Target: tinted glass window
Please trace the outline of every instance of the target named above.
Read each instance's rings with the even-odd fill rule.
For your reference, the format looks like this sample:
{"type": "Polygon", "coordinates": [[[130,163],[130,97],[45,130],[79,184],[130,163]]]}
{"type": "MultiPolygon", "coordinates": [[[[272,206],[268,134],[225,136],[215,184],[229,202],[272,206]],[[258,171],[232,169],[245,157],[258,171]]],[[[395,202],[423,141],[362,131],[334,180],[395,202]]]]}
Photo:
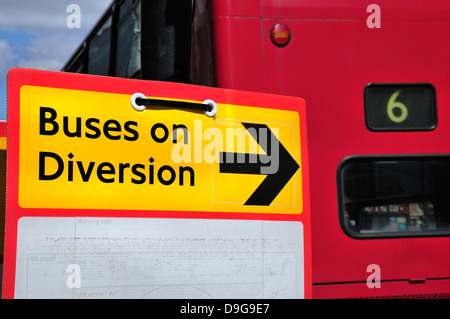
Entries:
{"type": "Polygon", "coordinates": [[[189,82],[191,43],[191,21],[192,0],[163,0],[161,1],[143,1],[142,4],[145,17],[142,22],[142,30],[143,36],[142,51],[145,58],[142,62],[142,70],[143,78],[151,80],[164,80],[178,82],[189,82]]]}
{"type": "Polygon", "coordinates": [[[372,237],[450,235],[450,156],[436,156],[378,157],[356,157],[345,160],[341,165],[338,171],[338,181],[341,225],[350,236],[363,238],[372,237]]]}
{"type": "Polygon", "coordinates": [[[122,21],[118,27],[117,44],[116,69],[116,76],[123,77],[132,77],[135,73],[141,69],[141,4],[139,3],[126,18],[122,21]]]}
{"type": "Polygon", "coordinates": [[[127,13],[132,6],[133,4],[133,0],[126,0],[121,3],[119,11],[119,19],[122,19],[127,13]]]}
{"type": "Polygon", "coordinates": [[[104,75],[109,75],[110,46],[111,40],[111,27],[112,19],[110,16],[97,32],[95,36],[91,40],[89,44],[89,59],[88,70],[89,74],[104,75]]]}

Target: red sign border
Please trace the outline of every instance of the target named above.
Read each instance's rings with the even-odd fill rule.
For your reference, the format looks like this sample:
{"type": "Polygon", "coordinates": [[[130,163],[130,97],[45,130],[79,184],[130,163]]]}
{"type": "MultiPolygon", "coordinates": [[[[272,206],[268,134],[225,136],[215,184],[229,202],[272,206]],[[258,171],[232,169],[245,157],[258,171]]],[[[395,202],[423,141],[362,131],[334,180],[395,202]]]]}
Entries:
{"type": "Polygon", "coordinates": [[[305,102],[301,98],[206,87],[176,83],[129,79],[49,71],[14,68],[8,72],[7,83],[7,192],[6,199],[4,269],[2,298],[14,298],[16,256],[18,221],[21,217],[28,216],[51,217],[105,217],[104,213],[108,212],[108,217],[161,218],[225,219],[301,221],[304,229],[304,275],[305,298],[312,298],[310,211],[309,175],[305,102]],[[298,112],[300,121],[301,157],[300,170],[302,168],[303,214],[278,214],[256,213],[172,211],[143,211],[125,210],[104,210],[99,214],[100,210],[82,209],[30,209],[20,207],[18,203],[20,113],[20,90],[23,85],[77,90],[131,95],[137,92],[150,93],[149,88],[159,96],[176,99],[185,99],[201,101],[212,99],[218,104],[224,104],[253,106],[272,109],[278,105],[280,109],[298,112]]]}

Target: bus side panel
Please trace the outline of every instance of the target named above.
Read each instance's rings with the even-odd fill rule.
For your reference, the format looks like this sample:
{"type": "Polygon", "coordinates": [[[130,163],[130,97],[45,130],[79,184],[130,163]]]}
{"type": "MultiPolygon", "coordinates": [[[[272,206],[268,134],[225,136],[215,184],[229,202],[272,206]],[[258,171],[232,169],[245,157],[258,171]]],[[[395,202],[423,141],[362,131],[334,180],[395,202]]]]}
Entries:
{"type": "Polygon", "coordinates": [[[217,86],[223,88],[247,90],[248,91],[263,91],[263,73],[262,69],[261,36],[253,36],[261,34],[261,24],[259,18],[226,17],[227,16],[214,17],[213,24],[214,24],[215,54],[216,76],[217,86]]]}
{"type": "MultiPolygon", "coordinates": [[[[303,97],[306,101],[308,118],[312,230],[313,284],[360,282],[364,284],[370,274],[366,268],[372,264],[380,265],[382,281],[441,278],[450,278],[450,256],[447,252],[450,242],[450,237],[367,239],[354,239],[344,234],[339,222],[336,174],[339,165],[344,158],[354,155],[395,154],[433,154],[450,153],[450,147],[447,141],[450,134],[450,76],[450,47],[443,39],[450,37],[450,22],[382,21],[382,29],[368,29],[365,19],[346,21],[332,20],[268,19],[263,21],[264,57],[264,83],[267,92],[303,97]],[[435,130],[427,132],[372,132],[365,127],[363,92],[368,83],[387,83],[430,82],[437,90],[438,124],[435,130]],[[292,40],[286,48],[275,47],[266,35],[275,23],[285,23],[292,31],[292,40]]],[[[353,289],[351,285],[342,285],[341,290],[324,285],[316,288],[322,296],[328,288],[334,292],[327,295],[336,297],[348,295],[344,290],[353,289]]],[[[430,281],[425,280],[422,291],[434,292],[430,281]]],[[[391,282],[386,288],[394,286],[396,282],[391,282]]],[[[367,16],[362,12],[361,19],[367,16]]]]}
{"type": "Polygon", "coordinates": [[[214,14],[217,16],[225,16],[246,17],[258,17],[260,14],[260,0],[232,1],[234,0],[220,0],[218,1],[213,1],[214,14]]]}
{"type": "Polygon", "coordinates": [[[395,1],[385,0],[372,1],[346,0],[334,1],[336,0],[304,0],[300,1],[284,0],[261,0],[261,15],[266,18],[301,19],[340,20],[365,20],[374,10],[369,8],[369,13],[367,13],[368,4],[376,4],[381,8],[383,21],[395,20],[414,21],[442,21],[447,20],[450,15],[450,8],[447,0],[437,0],[426,2],[422,0],[395,1]]]}

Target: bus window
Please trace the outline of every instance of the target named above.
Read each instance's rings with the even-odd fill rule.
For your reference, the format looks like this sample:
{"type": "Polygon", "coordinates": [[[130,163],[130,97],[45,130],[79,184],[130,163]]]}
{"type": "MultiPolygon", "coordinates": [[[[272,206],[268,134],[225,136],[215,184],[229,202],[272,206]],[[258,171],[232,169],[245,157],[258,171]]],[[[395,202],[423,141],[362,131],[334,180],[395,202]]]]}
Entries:
{"type": "Polygon", "coordinates": [[[160,1],[142,1],[142,12],[145,12],[145,16],[142,21],[142,56],[145,57],[142,61],[142,78],[152,80],[160,80],[176,82],[189,82],[191,41],[190,42],[192,18],[191,20],[192,0],[162,0],[160,1]]]}
{"type": "Polygon", "coordinates": [[[133,5],[133,0],[125,0],[120,4],[119,13],[119,18],[120,20],[126,15],[133,5]]]}
{"type": "Polygon", "coordinates": [[[349,236],[359,238],[398,237],[437,236],[450,236],[450,156],[416,156],[352,157],[343,161],[338,170],[339,205],[341,226],[349,236]]]}
{"type": "Polygon", "coordinates": [[[88,70],[89,74],[102,75],[109,75],[110,46],[110,44],[112,17],[110,16],[97,32],[95,36],[90,40],[89,45],[89,49],[88,70]]]}
{"type": "Polygon", "coordinates": [[[141,69],[141,3],[139,2],[130,13],[123,18],[123,20],[119,22],[117,34],[116,69],[116,76],[121,77],[136,77],[136,73],[141,69]]]}
{"type": "Polygon", "coordinates": [[[98,24],[86,39],[74,55],[63,67],[62,71],[152,80],[191,83],[191,46],[195,56],[194,71],[197,84],[208,85],[214,85],[211,13],[211,2],[207,0],[166,0],[150,1],[128,0],[116,0],[111,5],[98,24]],[[195,27],[194,38],[191,42],[191,27],[195,27]],[[196,19],[192,19],[194,12],[196,19]],[[208,77],[199,78],[204,75],[208,77]]]}

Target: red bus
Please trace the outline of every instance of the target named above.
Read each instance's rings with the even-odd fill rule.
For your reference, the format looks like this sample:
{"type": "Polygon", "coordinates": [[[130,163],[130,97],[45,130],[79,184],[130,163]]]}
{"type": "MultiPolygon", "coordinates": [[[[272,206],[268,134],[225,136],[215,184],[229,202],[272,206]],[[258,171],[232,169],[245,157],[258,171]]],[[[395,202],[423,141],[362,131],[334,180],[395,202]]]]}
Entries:
{"type": "Polygon", "coordinates": [[[443,0],[427,2],[420,0],[397,1],[323,0],[253,0],[239,1],[217,0],[162,0],[154,1],[118,0],[113,2],[99,22],[65,66],[62,71],[187,83],[303,97],[307,105],[312,231],[312,264],[313,298],[442,298],[450,296],[450,256],[446,251],[450,245],[450,147],[447,142],[450,131],[450,46],[445,41],[450,35],[450,2],[443,0]]]}

